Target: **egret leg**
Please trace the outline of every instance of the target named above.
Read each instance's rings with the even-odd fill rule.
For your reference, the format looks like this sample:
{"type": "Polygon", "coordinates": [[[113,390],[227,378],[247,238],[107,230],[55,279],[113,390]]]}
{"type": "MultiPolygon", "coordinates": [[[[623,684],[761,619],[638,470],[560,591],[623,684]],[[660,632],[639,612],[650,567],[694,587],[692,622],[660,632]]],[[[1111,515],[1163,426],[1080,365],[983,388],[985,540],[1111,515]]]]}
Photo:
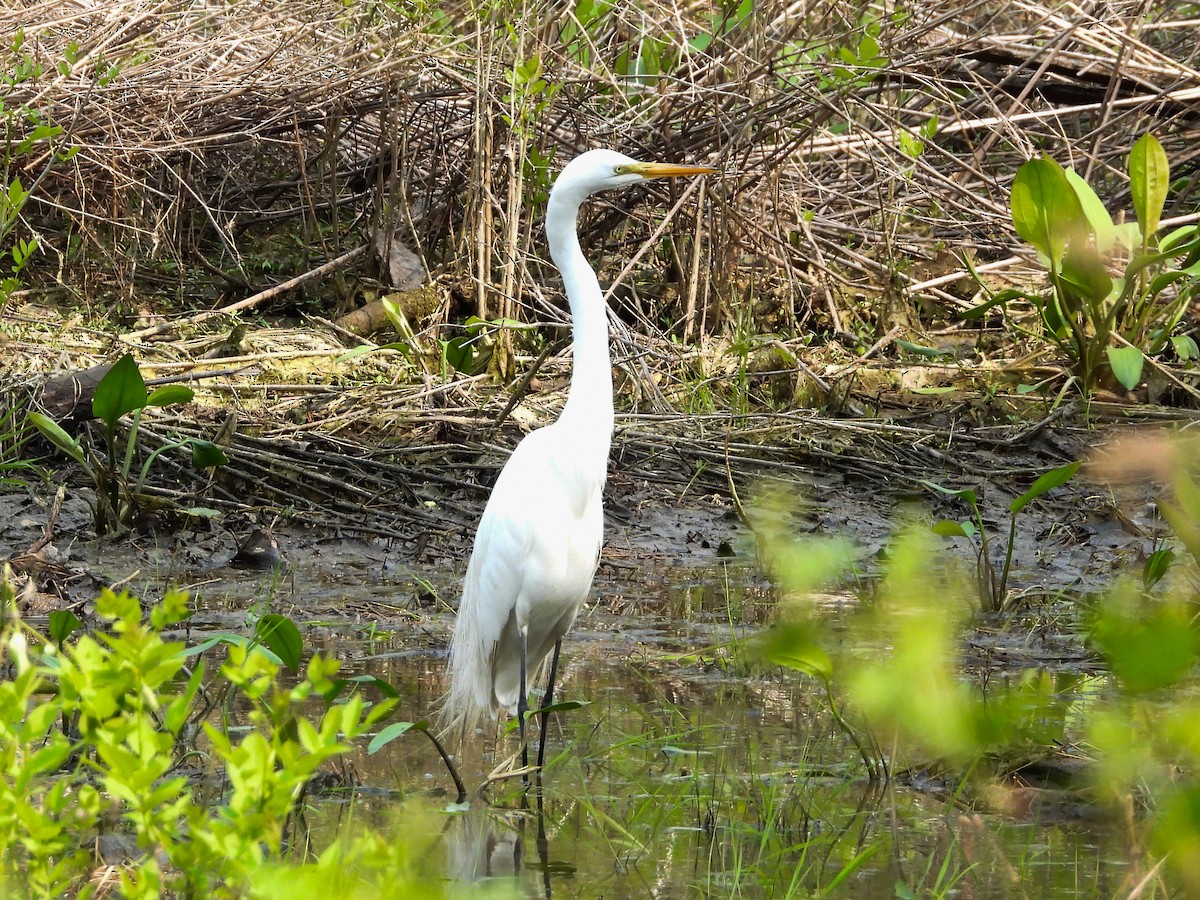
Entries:
{"type": "MultiPolygon", "coordinates": [[[[543,708],[553,705],[555,683],[561,648],[561,638],[556,641],[552,658],[547,686],[542,704],[543,708]]],[[[538,777],[540,783],[541,771],[543,766],[549,713],[542,712],[540,716],[540,723],[539,746],[537,760],[538,777]]]]}
{"type": "MultiPolygon", "coordinates": [[[[526,660],[527,634],[523,629],[520,635],[521,649],[519,669],[519,690],[517,708],[521,746],[521,757],[522,769],[527,770],[529,765],[528,756],[528,746],[526,736],[526,715],[528,711],[527,680],[526,660]]],[[[529,783],[527,771],[522,777],[524,785],[528,789],[529,783]]]]}

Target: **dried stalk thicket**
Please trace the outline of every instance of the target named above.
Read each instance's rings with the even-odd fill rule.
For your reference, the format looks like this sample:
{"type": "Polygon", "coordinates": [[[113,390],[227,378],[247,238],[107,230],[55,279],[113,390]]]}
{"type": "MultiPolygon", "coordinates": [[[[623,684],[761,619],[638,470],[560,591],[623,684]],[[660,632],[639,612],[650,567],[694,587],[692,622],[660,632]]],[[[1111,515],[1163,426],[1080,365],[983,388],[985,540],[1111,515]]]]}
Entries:
{"type": "MultiPolygon", "coordinates": [[[[815,0],[757,6],[742,20],[712,14],[710,5],[659,0],[624,4],[580,22],[570,7],[534,2],[504,10],[451,13],[367,2],[198,3],[193,0],[45,0],[13,4],[0,14],[0,33],[25,37],[4,63],[11,74],[27,56],[40,69],[11,80],[5,109],[24,107],[67,129],[79,155],[53,169],[26,210],[27,226],[60,255],[53,269],[85,295],[112,295],[114,284],[92,284],[101,274],[138,299],[146,292],[244,295],[361,244],[370,225],[395,230],[433,265],[467,280],[463,292],[480,315],[562,319],[561,305],[544,296],[545,273],[537,262],[536,205],[551,169],[580,148],[607,143],[640,155],[716,163],[728,173],[676,210],[668,259],[653,253],[650,275],[625,272],[618,307],[644,337],[718,330],[744,297],[764,298],[777,313],[762,324],[784,334],[880,317],[889,304],[953,309],[965,301],[945,291],[946,249],[969,248],[982,262],[1012,257],[1006,185],[1021,161],[1044,150],[1084,171],[1121,206],[1120,158],[1141,132],[1155,130],[1180,171],[1193,168],[1200,84],[1193,31],[1163,3],[1054,4],[931,3],[902,15],[815,0]],[[211,284],[165,287],[166,263],[208,276],[211,284]],[[645,293],[640,282],[665,280],[675,288],[645,293]]],[[[630,257],[657,217],[607,208],[588,223],[590,244],[630,257]]],[[[9,161],[9,175],[42,163],[35,155],[9,161]]]]}
{"type": "MultiPolygon", "coordinates": [[[[725,174],[690,185],[660,184],[591,205],[582,237],[612,295],[627,379],[622,386],[653,425],[620,429],[621,452],[653,468],[673,427],[705,464],[736,460],[743,451],[698,419],[699,436],[672,419],[672,409],[723,411],[732,365],[719,359],[728,334],[754,334],[795,381],[849,380],[898,335],[950,319],[972,300],[960,281],[963,252],[999,277],[1020,278],[1028,255],[1014,238],[1007,210],[1009,183],[1021,162],[1043,151],[1085,174],[1111,209],[1129,209],[1122,159],[1142,132],[1155,131],[1178,176],[1167,216],[1194,218],[1200,85],[1194,27],[1169,3],[925,3],[901,11],[819,0],[756,4],[740,19],[693,0],[644,0],[599,9],[540,1],[457,9],[356,0],[262,0],[224,4],[194,0],[18,0],[0,9],[0,72],[8,139],[0,177],[36,186],[14,236],[36,234],[44,247],[38,265],[23,276],[33,290],[58,284],[75,293],[66,306],[118,301],[174,317],[278,296],[267,289],[295,278],[321,297],[332,290],[302,276],[339,261],[366,276],[366,248],[402,244],[419,253],[438,280],[443,328],[470,312],[562,326],[567,314],[541,250],[538,216],[552,172],[582,148],[610,145],[640,157],[714,164],[725,174]],[[811,334],[880,334],[870,349],[821,377],[794,357],[811,334]],[[19,141],[39,121],[58,124],[76,155],[52,165],[46,140],[18,154],[19,141]]],[[[405,386],[286,384],[268,350],[255,358],[261,374],[213,384],[208,398],[251,407],[259,436],[396,434],[409,443],[479,448],[505,398],[483,413],[469,379],[412,385],[415,366],[377,353],[371,378],[405,386]]],[[[847,453],[847,427],[791,413],[745,438],[762,458],[866,460],[870,472],[895,471],[895,448],[878,436],[847,453]]],[[[299,484],[334,458],[306,459],[300,439],[269,449],[292,460],[299,484]]],[[[274,458],[239,473],[228,502],[281,468],[274,458]]],[[[370,493],[372,476],[340,449],[338,477],[370,493]]],[[[173,372],[192,365],[190,344],[177,340],[158,352],[173,372]]],[[[104,335],[75,344],[80,369],[106,355],[104,335]]],[[[343,348],[328,332],[319,351],[334,360],[343,348]]],[[[273,484],[284,503],[304,498],[288,484],[273,484]]],[[[921,451],[938,449],[938,428],[918,440],[921,451]]],[[[57,325],[43,329],[71,353],[57,325]]],[[[502,345],[495,370],[511,374],[502,345]]],[[[300,370],[297,380],[318,380],[315,367],[300,370]]]]}

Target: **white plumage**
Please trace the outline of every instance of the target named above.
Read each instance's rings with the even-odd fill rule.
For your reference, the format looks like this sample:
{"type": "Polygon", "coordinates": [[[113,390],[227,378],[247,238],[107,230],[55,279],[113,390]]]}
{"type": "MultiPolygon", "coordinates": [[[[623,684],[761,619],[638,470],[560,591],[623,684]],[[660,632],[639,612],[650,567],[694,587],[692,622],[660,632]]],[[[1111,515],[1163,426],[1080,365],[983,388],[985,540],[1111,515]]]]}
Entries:
{"type": "Polygon", "coordinates": [[[593,150],[579,156],[565,167],[553,186],[547,208],[546,229],[550,255],[562,275],[571,310],[573,329],[573,374],[567,401],[558,421],[528,434],[518,445],[497,479],[479,525],[467,571],[450,652],[451,687],[442,709],[445,731],[470,732],[482,717],[517,713],[523,691],[536,681],[545,661],[574,621],[589,592],[599,558],[603,534],[603,491],[614,419],[607,316],[600,287],[579,246],[576,222],[581,203],[593,192],[630,185],[652,178],[712,173],[712,168],[639,162],[609,150],[593,150]],[[522,684],[522,655],[526,682],[522,684]]]}

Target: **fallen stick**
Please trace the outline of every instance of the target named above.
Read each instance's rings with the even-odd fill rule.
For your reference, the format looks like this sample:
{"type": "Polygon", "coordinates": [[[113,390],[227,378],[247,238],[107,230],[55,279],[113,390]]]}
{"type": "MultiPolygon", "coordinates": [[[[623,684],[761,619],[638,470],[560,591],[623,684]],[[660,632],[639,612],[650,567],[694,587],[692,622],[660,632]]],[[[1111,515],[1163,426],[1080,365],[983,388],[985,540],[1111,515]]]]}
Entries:
{"type": "Polygon", "coordinates": [[[185,319],[164,322],[124,335],[122,339],[128,341],[142,340],[165,333],[184,323],[196,324],[218,316],[229,315],[245,309],[253,307],[306,283],[349,265],[367,252],[369,245],[363,245],[340,256],[314,269],[232,304],[216,309],[200,311],[185,319]]]}

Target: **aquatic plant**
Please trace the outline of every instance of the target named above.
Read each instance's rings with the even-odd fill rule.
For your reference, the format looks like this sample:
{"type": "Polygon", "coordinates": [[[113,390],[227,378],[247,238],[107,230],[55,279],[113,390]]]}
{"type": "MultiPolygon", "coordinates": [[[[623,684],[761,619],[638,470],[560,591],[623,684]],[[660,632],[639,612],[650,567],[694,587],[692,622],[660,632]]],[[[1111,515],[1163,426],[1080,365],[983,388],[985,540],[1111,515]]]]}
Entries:
{"type": "MultiPolygon", "coordinates": [[[[1200,660],[1200,630],[1194,613],[1198,600],[1194,568],[1170,578],[1171,547],[1162,547],[1154,571],[1120,579],[1097,599],[1086,629],[1112,677],[1031,670],[981,689],[962,679],[964,641],[973,620],[970,582],[932,542],[929,530],[913,526],[894,538],[882,577],[849,635],[832,642],[807,596],[823,579],[838,578],[844,567],[814,563],[825,551],[806,540],[775,533],[764,553],[787,597],[779,622],[760,642],[766,660],[828,681],[840,697],[847,718],[870,733],[890,772],[903,765],[950,771],[961,797],[983,796],[1005,787],[997,778],[1007,760],[1058,755],[1065,746],[1084,764],[1080,785],[1090,785],[1098,799],[1126,818],[1130,843],[1147,879],[1165,867],[1193,890],[1200,889],[1200,749],[1194,738],[1200,717],[1197,671],[1200,660]]],[[[1191,453],[1181,450],[1173,459],[1172,491],[1161,501],[1176,539],[1191,554],[1200,553],[1200,492],[1191,453]]],[[[1012,505],[1014,516],[1033,496],[1073,475],[1075,465],[1048,472],[1012,505]]]]}
{"type": "MultiPolygon", "coordinates": [[[[248,888],[288,858],[287,829],[313,776],[391,713],[395,699],[369,703],[357,689],[340,698],[349,682],[338,680],[338,662],[313,654],[299,679],[288,684],[279,676],[282,663],[298,663],[298,630],[282,617],[260,619],[255,638],[222,636],[195,649],[163,636],[189,616],[186,595],[175,591],[145,612],[135,596],[103,591],[95,604],[102,631],[77,635],[80,620],[69,614],[52,619],[53,641],[44,638],[19,617],[13,585],[6,572],[0,583],[0,640],[6,677],[0,681],[0,885],[30,896],[60,897],[83,891],[101,864],[105,879],[119,884],[123,896],[244,896],[248,888]],[[210,676],[199,655],[220,643],[226,654],[217,672],[210,676]],[[218,775],[224,788],[211,797],[198,778],[203,773],[218,775]],[[312,718],[304,708],[312,697],[325,697],[324,712],[312,718]]],[[[314,872],[325,872],[339,854],[354,856],[377,843],[367,835],[320,858],[314,872]]],[[[402,851],[380,857],[377,876],[394,875],[402,851]]]]}
{"type": "Polygon", "coordinates": [[[1118,226],[1091,186],[1072,169],[1065,169],[1047,156],[1027,161],[1017,172],[1011,194],[1012,222],[1019,236],[1033,246],[1048,269],[1049,290],[1045,293],[1019,288],[1003,290],[964,315],[969,320],[1018,299],[1031,303],[1041,318],[1043,331],[1070,359],[1082,393],[1088,394],[1107,375],[1129,391],[1140,383],[1145,357],[1157,355],[1170,345],[1181,359],[1196,359],[1200,354],[1192,336],[1174,333],[1195,294],[1200,265],[1200,226],[1191,223],[1159,237],[1161,218],[1171,179],[1167,155],[1154,135],[1147,133],[1131,148],[1127,168],[1136,221],[1118,226]],[[1116,279],[1109,274],[1112,267],[1121,269],[1116,279]]]}
{"type": "MultiPolygon", "coordinates": [[[[148,454],[135,478],[133,468],[142,413],[148,407],[165,407],[192,402],[192,388],[179,384],[166,384],[150,392],[131,354],[124,354],[109,370],[97,385],[91,404],[93,414],[103,425],[103,452],[98,454],[90,442],[73,437],[48,415],[30,410],[27,418],[48,440],[79,464],[96,488],[94,515],[97,533],[103,535],[126,531],[145,504],[143,490],[152,465],[163,453],[184,448],[189,449],[192,467],[201,469],[224,465],[229,461],[222,449],[210,441],[187,438],[163,445],[148,454]],[[121,432],[118,427],[122,418],[130,412],[131,420],[127,431],[121,432]]],[[[190,515],[212,516],[214,512],[203,507],[191,507],[182,511],[190,515]]]]}
{"type": "Polygon", "coordinates": [[[1009,503],[1009,528],[1002,566],[998,575],[991,556],[991,543],[994,539],[984,521],[977,491],[970,489],[952,489],[927,480],[922,480],[922,484],[939,493],[957,498],[965,502],[971,510],[971,519],[958,521],[940,519],[932,524],[933,532],[941,536],[965,538],[977,542],[975,581],[980,602],[984,610],[997,613],[1007,604],[1008,584],[1016,539],[1017,516],[1029,503],[1071,479],[1082,464],[1077,460],[1041,474],[1028,489],[1009,503]]]}

